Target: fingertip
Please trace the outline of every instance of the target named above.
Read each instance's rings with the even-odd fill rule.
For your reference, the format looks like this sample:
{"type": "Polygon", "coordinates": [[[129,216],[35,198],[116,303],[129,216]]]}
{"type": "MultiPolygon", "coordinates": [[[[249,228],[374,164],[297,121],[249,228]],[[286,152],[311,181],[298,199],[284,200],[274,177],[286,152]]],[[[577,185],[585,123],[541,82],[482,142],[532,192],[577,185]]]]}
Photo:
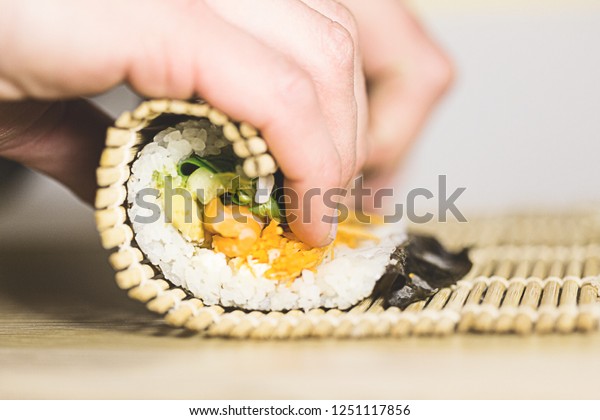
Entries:
{"type": "Polygon", "coordinates": [[[337,207],[326,201],[323,192],[319,187],[308,188],[304,185],[290,181],[286,181],[286,188],[291,192],[290,198],[286,200],[286,216],[290,227],[293,233],[303,242],[314,247],[322,247],[330,244],[335,237],[337,227],[337,207]]]}
{"type": "MultiPolygon", "coordinates": [[[[326,246],[331,243],[335,236],[332,239],[330,235],[332,228],[323,223],[308,225],[301,222],[289,223],[292,231],[298,238],[301,241],[312,247],[321,247],[326,246]]],[[[299,214],[300,218],[302,213],[300,210],[299,214]]]]}

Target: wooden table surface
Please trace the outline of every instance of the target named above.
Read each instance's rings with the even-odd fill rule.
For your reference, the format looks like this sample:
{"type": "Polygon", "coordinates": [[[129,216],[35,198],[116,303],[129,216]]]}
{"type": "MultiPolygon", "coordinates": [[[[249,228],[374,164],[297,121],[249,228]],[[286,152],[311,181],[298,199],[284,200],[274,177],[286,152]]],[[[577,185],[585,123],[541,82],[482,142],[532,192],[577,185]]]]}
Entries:
{"type": "Polygon", "coordinates": [[[464,336],[395,340],[254,342],[203,338],[166,327],[161,320],[116,288],[104,253],[96,243],[69,248],[20,246],[0,249],[0,398],[183,398],[187,399],[324,398],[392,398],[397,399],[444,398],[600,398],[598,379],[600,375],[600,335],[583,335],[530,337],[500,336],[464,336]]]}

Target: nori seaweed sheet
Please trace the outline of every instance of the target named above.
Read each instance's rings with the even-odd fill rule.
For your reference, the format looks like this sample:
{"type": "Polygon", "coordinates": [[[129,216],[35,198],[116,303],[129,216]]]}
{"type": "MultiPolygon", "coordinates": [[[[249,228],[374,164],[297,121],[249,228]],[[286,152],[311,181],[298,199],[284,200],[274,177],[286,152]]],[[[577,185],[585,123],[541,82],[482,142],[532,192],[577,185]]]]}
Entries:
{"type": "Polygon", "coordinates": [[[406,241],[395,249],[391,257],[385,273],[377,283],[371,296],[375,300],[382,298],[384,307],[394,306],[403,309],[412,303],[430,298],[440,289],[453,285],[470,271],[472,264],[468,256],[468,249],[464,249],[457,253],[448,252],[434,237],[416,235],[410,235],[406,241]]]}

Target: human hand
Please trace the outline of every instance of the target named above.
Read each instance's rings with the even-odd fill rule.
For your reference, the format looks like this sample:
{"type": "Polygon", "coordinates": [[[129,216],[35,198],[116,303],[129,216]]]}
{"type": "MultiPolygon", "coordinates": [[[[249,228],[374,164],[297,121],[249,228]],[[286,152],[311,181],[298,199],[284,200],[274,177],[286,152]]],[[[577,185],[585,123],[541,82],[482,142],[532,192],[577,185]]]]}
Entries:
{"type": "MultiPolygon", "coordinates": [[[[194,95],[203,97],[236,119],[248,121],[261,129],[286,178],[286,184],[302,198],[310,188],[318,187],[322,191],[345,186],[366,159],[366,102],[356,25],[351,14],[331,0],[252,2],[254,16],[261,24],[241,23],[234,2],[198,1],[87,1],[63,0],[10,2],[0,1],[3,12],[0,24],[0,45],[5,53],[0,65],[0,100],[38,99],[34,101],[0,103],[0,155],[19,161],[58,179],[89,201],[94,191],[94,171],[102,145],[104,129],[110,121],[86,102],[61,100],[101,92],[121,82],[127,82],[141,95],[154,97],[188,98],[194,95]]],[[[334,212],[320,198],[298,203],[291,213],[291,227],[300,238],[313,245],[321,245],[331,240],[330,225],[321,218],[334,212]]]]}

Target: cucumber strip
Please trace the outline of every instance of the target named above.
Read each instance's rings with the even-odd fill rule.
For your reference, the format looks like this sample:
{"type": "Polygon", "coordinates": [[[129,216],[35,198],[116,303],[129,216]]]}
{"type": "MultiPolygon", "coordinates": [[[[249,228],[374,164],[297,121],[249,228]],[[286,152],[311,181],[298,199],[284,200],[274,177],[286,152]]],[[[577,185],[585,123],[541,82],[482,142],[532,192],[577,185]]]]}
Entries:
{"type": "Polygon", "coordinates": [[[281,220],[281,215],[280,210],[278,204],[274,198],[270,197],[266,203],[261,204],[248,208],[252,213],[262,217],[265,217],[279,221],[281,220]]]}
{"type": "Polygon", "coordinates": [[[222,173],[217,174],[220,178],[223,185],[231,192],[235,192],[241,189],[248,190],[253,190],[253,184],[252,180],[241,176],[233,172],[226,172],[222,173]]]}
{"type": "Polygon", "coordinates": [[[205,168],[201,167],[193,172],[187,179],[187,188],[191,191],[192,195],[198,199],[201,203],[205,205],[225,191],[218,175],[205,168]]]}
{"type": "Polygon", "coordinates": [[[238,201],[240,205],[247,205],[252,204],[252,197],[251,192],[249,193],[248,191],[240,189],[235,195],[236,200],[238,201]]]}
{"type": "Polygon", "coordinates": [[[178,172],[180,176],[186,177],[191,175],[195,171],[199,168],[204,168],[208,170],[213,173],[217,173],[219,170],[211,163],[207,160],[201,158],[196,155],[193,155],[188,158],[180,162],[178,166],[178,172]]]}

